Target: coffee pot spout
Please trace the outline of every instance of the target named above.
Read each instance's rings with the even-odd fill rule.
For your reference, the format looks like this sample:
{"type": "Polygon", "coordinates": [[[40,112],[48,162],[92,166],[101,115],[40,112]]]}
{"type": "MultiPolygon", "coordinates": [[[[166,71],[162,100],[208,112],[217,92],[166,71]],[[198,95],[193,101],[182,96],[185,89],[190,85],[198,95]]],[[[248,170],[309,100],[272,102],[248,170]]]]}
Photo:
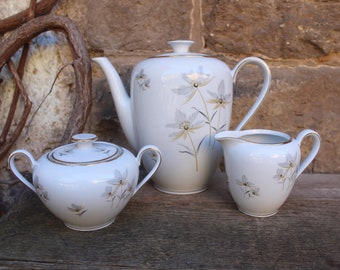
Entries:
{"type": "Polygon", "coordinates": [[[131,99],[127,93],[123,84],[116,70],[111,63],[106,57],[99,57],[91,59],[100,66],[104,73],[108,82],[109,86],[117,112],[123,131],[127,139],[130,144],[135,150],[138,149],[136,137],[133,122],[133,117],[131,107],[131,99]]]}

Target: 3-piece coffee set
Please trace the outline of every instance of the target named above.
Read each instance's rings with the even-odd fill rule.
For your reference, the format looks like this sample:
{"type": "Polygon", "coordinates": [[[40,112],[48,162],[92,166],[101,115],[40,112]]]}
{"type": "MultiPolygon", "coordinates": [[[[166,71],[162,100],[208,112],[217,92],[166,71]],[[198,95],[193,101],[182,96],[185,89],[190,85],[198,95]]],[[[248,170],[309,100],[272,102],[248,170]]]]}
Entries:
{"type": "Polygon", "coordinates": [[[320,136],[314,130],[302,130],[295,139],[284,133],[278,131],[258,129],[250,130],[241,130],[260,105],[269,89],[271,74],[267,64],[259,58],[249,57],[242,60],[231,70],[221,61],[202,54],[188,52],[193,41],[179,40],[169,42],[173,49],[172,53],[164,54],[143,61],[134,68],[131,79],[131,97],[129,97],[115,69],[107,59],[103,57],[93,59],[102,69],[108,81],[122,128],[130,144],[138,153],[136,157],[128,150],[111,143],[97,141],[97,136],[93,134],[78,134],[73,136],[73,143],[61,146],[43,155],[37,160],[26,150],[16,150],[9,156],[9,165],[13,174],[39,196],[44,205],[68,227],[75,230],[88,231],[100,229],[110,225],[135,193],[152,177],[154,187],[160,191],[172,194],[194,194],[205,190],[223,155],[230,192],[240,211],[251,216],[264,217],[274,215],[289,195],[297,178],[317,155],[320,145],[320,136]],[[235,130],[229,131],[233,97],[233,86],[240,68],[247,64],[254,64],[260,67],[264,75],[264,82],[257,100],[235,130]],[[33,184],[20,173],[14,161],[21,155],[31,161],[33,184]],[[302,141],[309,136],[313,137],[313,144],[307,156],[300,162],[302,141]],[[148,174],[139,182],[139,167],[142,162],[148,174]]]}

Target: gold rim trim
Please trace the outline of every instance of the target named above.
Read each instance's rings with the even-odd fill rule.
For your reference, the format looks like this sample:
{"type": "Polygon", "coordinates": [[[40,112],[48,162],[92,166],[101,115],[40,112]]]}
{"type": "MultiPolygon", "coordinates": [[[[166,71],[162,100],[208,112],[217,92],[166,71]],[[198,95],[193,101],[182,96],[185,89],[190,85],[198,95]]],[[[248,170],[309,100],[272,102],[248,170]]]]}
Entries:
{"type": "Polygon", "coordinates": [[[61,165],[70,166],[89,166],[98,164],[112,161],[119,158],[119,157],[123,155],[124,151],[121,147],[117,147],[117,152],[116,152],[112,155],[109,157],[92,161],[78,162],[72,162],[64,161],[57,159],[53,156],[54,151],[50,152],[47,156],[47,159],[53,163],[61,165]]]}
{"type": "Polygon", "coordinates": [[[292,142],[292,137],[289,135],[284,133],[278,132],[272,133],[260,132],[258,133],[248,134],[240,137],[239,139],[252,143],[256,144],[269,145],[280,145],[287,144],[291,142],[292,142]],[[264,136],[281,138],[283,140],[279,141],[266,141],[247,139],[251,137],[256,137],[258,136],[264,136]]]}

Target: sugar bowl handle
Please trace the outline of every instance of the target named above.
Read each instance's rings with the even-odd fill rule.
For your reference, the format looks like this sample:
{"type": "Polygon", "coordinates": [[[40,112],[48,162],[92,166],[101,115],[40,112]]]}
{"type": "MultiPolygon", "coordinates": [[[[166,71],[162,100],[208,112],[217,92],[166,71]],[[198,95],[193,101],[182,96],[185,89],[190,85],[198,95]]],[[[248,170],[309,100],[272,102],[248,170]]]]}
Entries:
{"type": "Polygon", "coordinates": [[[141,160],[143,155],[151,152],[153,156],[155,155],[156,162],[155,163],[153,167],[149,172],[139,183],[134,191],[133,195],[150,179],[159,167],[161,163],[161,153],[159,149],[155,146],[151,145],[147,145],[143,147],[142,147],[136,157],[140,166],[141,162],[141,160]]]}
{"type": "Polygon", "coordinates": [[[31,166],[32,170],[36,165],[36,161],[30,152],[29,152],[26,150],[20,149],[15,151],[9,156],[8,161],[9,166],[14,175],[28,187],[33,191],[36,193],[36,190],[32,183],[30,182],[20,173],[15,164],[15,160],[18,156],[22,156],[26,158],[30,161],[31,166]]]}

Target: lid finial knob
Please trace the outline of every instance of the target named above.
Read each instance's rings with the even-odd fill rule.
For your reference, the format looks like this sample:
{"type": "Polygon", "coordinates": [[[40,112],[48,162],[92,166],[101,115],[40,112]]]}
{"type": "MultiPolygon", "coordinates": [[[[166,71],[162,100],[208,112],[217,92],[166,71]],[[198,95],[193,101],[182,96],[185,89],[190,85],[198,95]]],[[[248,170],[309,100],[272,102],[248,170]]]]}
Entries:
{"type": "Polygon", "coordinates": [[[175,54],[176,53],[188,53],[190,47],[194,42],[190,40],[177,40],[173,41],[169,41],[168,43],[172,48],[175,54]]]}

